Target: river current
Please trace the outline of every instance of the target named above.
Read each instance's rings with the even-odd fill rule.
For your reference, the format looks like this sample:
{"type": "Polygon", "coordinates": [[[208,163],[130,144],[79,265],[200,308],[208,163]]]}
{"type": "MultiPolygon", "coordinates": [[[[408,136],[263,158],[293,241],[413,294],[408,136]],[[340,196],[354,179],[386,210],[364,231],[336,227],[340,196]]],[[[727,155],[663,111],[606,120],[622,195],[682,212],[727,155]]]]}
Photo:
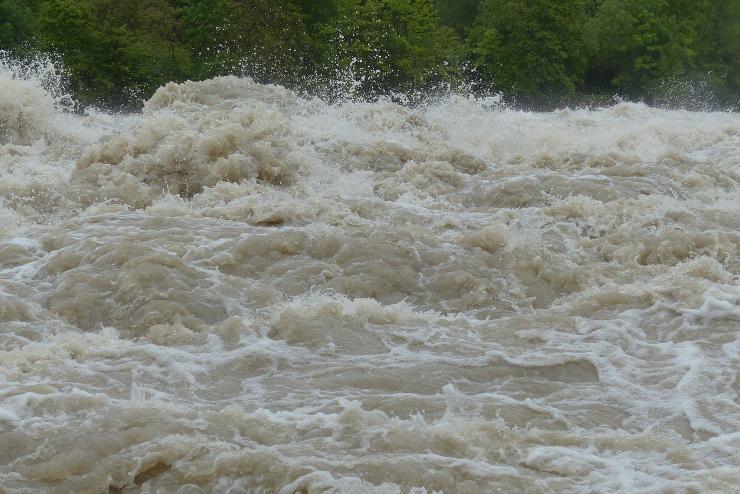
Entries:
{"type": "Polygon", "coordinates": [[[740,487],[740,114],[665,110],[627,102],[606,108],[533,113],[506,108],[494,100],[452,96],[411,109],[388,101],[328,103],[235,77],[165,85],[136,114],[74,113],[41,80],[0,66],[0,493],[358,493],[736,493],[740,487]]]}

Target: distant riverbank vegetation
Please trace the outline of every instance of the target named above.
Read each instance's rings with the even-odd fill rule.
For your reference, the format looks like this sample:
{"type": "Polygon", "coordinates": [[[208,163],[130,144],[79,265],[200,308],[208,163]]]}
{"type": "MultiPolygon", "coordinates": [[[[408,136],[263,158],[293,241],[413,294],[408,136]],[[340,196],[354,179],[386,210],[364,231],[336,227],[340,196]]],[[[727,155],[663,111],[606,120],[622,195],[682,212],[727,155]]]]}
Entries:
{"type": "Polygon", "coordinates": [[[372,99],[385,96],[405,101],[437,92],[458,91],[480,95],[501,93],[506,100],[528,108],[607,103],[617,97],[696,109],[737,107],[740,96],[740,0],[191,0],[0,0],[0,48],[23,60],[42,54],[63,61],[69,88],[80,102],[123,108],[135,106],[168,81],[198,80],[233,73],[329,99],[347,96],[372,99]]]}

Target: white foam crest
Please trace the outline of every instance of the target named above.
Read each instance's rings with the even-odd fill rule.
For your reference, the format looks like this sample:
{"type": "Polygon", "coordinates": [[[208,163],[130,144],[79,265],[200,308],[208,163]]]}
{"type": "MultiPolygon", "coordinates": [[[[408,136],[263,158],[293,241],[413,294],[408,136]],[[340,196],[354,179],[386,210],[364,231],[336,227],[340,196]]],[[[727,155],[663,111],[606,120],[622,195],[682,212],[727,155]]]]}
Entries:
{"type": "Polygon", "coordinates": [[[56,130],[56,122],[61,111],[74,109],[75,105],[73,100],[63,89],[63,74],[49,58],[38,57],[30,60],[14,60],[8,52],[0,51],[0,85],[4,89],[0,93],[0,145],[13,144],[28,145],[39,139],[52,137],[56,130]]]}

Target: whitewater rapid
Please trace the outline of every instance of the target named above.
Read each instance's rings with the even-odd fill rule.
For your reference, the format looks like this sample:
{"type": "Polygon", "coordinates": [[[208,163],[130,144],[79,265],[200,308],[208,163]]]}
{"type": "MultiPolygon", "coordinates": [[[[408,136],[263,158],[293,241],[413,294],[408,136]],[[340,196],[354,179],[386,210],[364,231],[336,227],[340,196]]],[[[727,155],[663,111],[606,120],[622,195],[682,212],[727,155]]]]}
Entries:
{"type": "Polygon", "coordinates": [[[0,69],[0,492],[15,493],[553,493],[735,493],[740,489],[740,256],[740,114],[692,113],[625,103],[602,109],[529,113],[506,108],[496,101],[453,96],[412,109],[389,102],[325,104],[277,87],[231,77],[163,86],[138,114],[73,113],[39,79],[0,69]]]}

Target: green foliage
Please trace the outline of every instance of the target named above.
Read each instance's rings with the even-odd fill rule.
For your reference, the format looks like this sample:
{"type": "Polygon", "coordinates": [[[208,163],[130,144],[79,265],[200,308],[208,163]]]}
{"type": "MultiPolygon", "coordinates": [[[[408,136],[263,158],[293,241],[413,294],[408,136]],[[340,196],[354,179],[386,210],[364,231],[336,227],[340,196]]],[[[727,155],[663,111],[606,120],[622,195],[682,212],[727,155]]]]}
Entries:
{"type": "Polygon", "coordinates": [[[439,12],[440,20],[443,25],[451,27],[461,36],[465,36],[473,24],[477,13],[480,0],[436,0],[435,3],[439,12]]]}
{"type": "Polygon", "coordinates": [[[197,62],[196,75],[202,77],[206,77],[235,69],[238,64],[238,55],[236,48],[233,20],[232,7],[230,0],[183,0],[180,5],[178,11],[181,24],[181,31],[183,41],[197,62]]]}
{"type": "Polygon", "coordinates": [[[430,88],[444,81],[453,81],[459,64],[460,44],[452,29],[440,25],[434,4],[429,0],[343,0],[340,4],[337,20],[322,31],[325,42],[327,60],[341,74],[352,74],[351,82],[357,93],[371,97],[386,93],[390,90],[407,92],[430,88]]]}
{"type": "Polygon", "coordinates": [[[338,12],[340,0],[292,0],[290,3],[301,13],[307,26],[313,30],[317,26],[330,23],[334,19],[338,12]]]}
{"type": "Polygon", "coordinates": [[[174,6],[166,0],[131,0],[127,2],[118,0],[96,0],[98,17],[103,20],[107,20],[127,31],[128,37],[122,56],[130,68],[129,77],[125,82],[125,93],[141,98],[148,98],[156,88],[172,80],[180,80],[188,76],[192,71],[192,61],[189,51],[179,41],[180,22],[174,6]]]}
{"type": "Polygon", "coordinates": [[[189,55],[183,48],[175,45],[173,38],[167,39],[166,11],[159,10],[155,30],[151,16],[157,0],[146,0],[140,1],[134,15],[112,0],[47,0],[40,6],[37,37],[41,48],[61,55],[71,75],[71,84],[78,95],[84,102],[101,102],[119,105],[127,103],[133,98],[147,97],[158,86],[183,74],[189,63],[189,55]],[[149,29],[137,30],[148,19],[150,23],[149,29]]]}
{"type": "Polygon", "coordinates": [[[0,0],[0,49],[31,56],[37,51],[52,52],[63,59],[72,89],[81,101],[117,105],[135,105],[165,82],[207,78],[227,74],[245,75],[322,95],[351,94],[364,97],[428,91],[440,87],[455,87],[465,80],[476,90],[498,91],[536,105],[554,101],[581,101],[586,96],[619,94],[656,101],[686,102],[693,99],[740,105],[740,2],[736,0],[283,0],[0,0]]]}
{"type": "Polygon", "coordinates": [[[681,76],[687,73],[696,54],[693,47],[698,35],[687,17],[679,16],[668,4],[668,0],[606,0],[598,9],[592,21],[593,25],[592,30],[599,34],[592,62],[594,82],[599,85],[609,85],[632,92],[636,89],[648,86],[668,76],[681,76]]]}
{"type": "Polygon", "coordinates": [[[310,62],[310,41],[303,22],[302,14],[295,5],[285,2],[278,3],[268,0],[184,0],[178,10],[182,25],[183,40],[196,60],[196,77],[207,77],[235,73],[250,75],[259,79],[285,84],[297,83],[310,62]]]}
{"type": "Polygon", "coordinates": [[[127,33],[123,29],[107,24],[102,26],[98,25],[93,6],[91,1],[57,0],[49,0],[42,4],[38,20],[38,36],[43,49],[57,52],[61,54],[72,76],[73,89],[85,100],[92,100],[97,93],[107,97],[111,97],[117,81],[126,77],[126,69],[122,55],[127,33]]]}
{"type": "Polygon", "coordinates": [[[483,81],[495,89],[520,96],[533,96],[575,92],[582,84],[587,62],[584,46],[584,27],[586,19],[585,1],[581,0],[484,0],[467,41],[474,66],[483,81]]]}
{"type": "Polygon", "coordinates": [[[0,49],[16,49],[20,47],[24,41],[28,39],[32,34],[35,22],[34,11],[35,2],[26,0],[0,0],[0,49]]]}
{"type": "Polygon", "coordinates": [[[728,95],[740,87],[740,80],[736,78],[740,65],[740,5],[734,0],[606,0],[597,7],[588,27],[593,46],[587,84],[590,89],[617,90],[630,96],[649,95],[656,91],[659,95],[667,88],[672,91],[687,88],[686,97],[697,96],[687,89],[704,86],[708,92],[728,95]]]}
{"type": "Polygon", "coordinates": [[[441,23],[446,26],[452,27],[460,36],[465,36],[473,24],[478,11],[480,0],[436,0],[435,3],[439,12],[441,23]]]}
{"type": "Polygon", "coordinates": [[[720,75],[724,75],[723,95],[724,99],[733,103],[740,109],[740,3],[736,0],[719,0],[717,8],[713,33],[716,33],[715,44],[716,50],[712,53],[708,53],[708,58],[712,59],[713,67],[720,75]]]}

